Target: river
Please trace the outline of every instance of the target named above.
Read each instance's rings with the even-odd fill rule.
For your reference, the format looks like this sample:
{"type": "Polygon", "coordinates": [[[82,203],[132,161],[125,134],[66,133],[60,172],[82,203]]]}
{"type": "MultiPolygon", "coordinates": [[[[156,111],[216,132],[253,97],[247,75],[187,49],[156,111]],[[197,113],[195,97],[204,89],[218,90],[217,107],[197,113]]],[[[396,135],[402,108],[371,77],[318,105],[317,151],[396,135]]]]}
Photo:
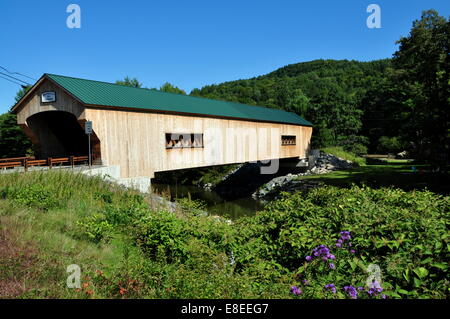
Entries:
{"type": "Polygon", "coordinates": [[[256,200],[249,196],[248,197],[238,198],[230,200],[222,197],[216,192],[203,189],[199,187],[182,185],[162,184],[152,184],[153,193],[154,192],[161,195],[166,198],[170,197],[172,201],[178,198],[184,198],[189,197],[194,200],[201,200],[206,204],[207,210],[211,215],[218,215],[233,219],[236,219],[245,216],[250,216],[255,215],[256,212],[263,209],[264,205],[263,201],[256,200]]]}

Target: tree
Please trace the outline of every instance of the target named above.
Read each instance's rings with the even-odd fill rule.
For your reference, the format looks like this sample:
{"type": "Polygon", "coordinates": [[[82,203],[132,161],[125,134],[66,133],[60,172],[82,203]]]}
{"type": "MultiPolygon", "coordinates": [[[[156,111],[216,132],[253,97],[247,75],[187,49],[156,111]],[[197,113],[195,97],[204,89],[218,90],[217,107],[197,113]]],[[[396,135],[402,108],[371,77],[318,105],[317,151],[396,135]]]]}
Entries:
{"type": "Polygon", "coordinates": [[[396,69],[393,80],[397,88],[401,88],[404,93],[401,99],[402,111],[407,114],[402,126],[402,133],[405,138],[413,142],[416,156],[441,167],[449,161],[449,124],[450,85],[449,81],[450,61],[449,49],[450,43],[450,20],[438,15],[434,9],[423,12],[420,20],[414,21],[411,31],[407,37],[403,37],[398,41],[399,49],[394,55],[393,64],[396,69]]]}
{"type": "Polygon", "coordinates": [[[341,60],[319,60],[288,65],[266,75],[246,80],[238,80],[215,85],[209,85],[202,88],[192,90],[191,95],[269,107],[294,112],[311,122],[314,126],[312,141],[313,147],[336,146],[342,146],[348,150],[356,150],[360,152],[365,149],[368,139],[362,135],[362,123],[364,103],[362,101],[368,91],[372,90],[385,79],[387,70],[391,65],[390,59],[364,62],[341,60]]]}
{"type": "MultiPolygon", "coordinates": [[[[0,115],[0,158],[19,157],[33,154],[32,148],[32,144],[28,138],[17,123],[17,119],[16,115],[10,112],[8,112],[0,115]]],[[[26,93],[31,87],[28,86],[23,88],[18,91],[16,95],[15,100],[17,103],[26,93]]]]}
{"type": "Polygon", "coordinates": [[[22,129],[18,126],[17,121],[16,115],[10,112],[0,115],[0,158],[19,157],[32,154],[32,146],[30,141],[27,136],[23,133],[22,129]]]}
{"type": "Polygon", "coordinates": [[[15,98],[16,104],[31,88],[31,86],[24,86],[26,87],[22,87],[16,94],[15,98]]]}
{"type": "Polygon", "coordinates": [[[173,85],[168,82],[165,82],[159,89],[159,91],[173,93],[179,94],[186,95],[186,92],[183,90],[173,85]]]}
{"type": "Polygon", "coordinates": [[[118,80],[114,83],[121,85],[133,87],[137,88],[141,88],[142,87],[142,83],[137,80],[139,79],[135,78],[132,79],[127,76],[122,80],[118,80]]]}

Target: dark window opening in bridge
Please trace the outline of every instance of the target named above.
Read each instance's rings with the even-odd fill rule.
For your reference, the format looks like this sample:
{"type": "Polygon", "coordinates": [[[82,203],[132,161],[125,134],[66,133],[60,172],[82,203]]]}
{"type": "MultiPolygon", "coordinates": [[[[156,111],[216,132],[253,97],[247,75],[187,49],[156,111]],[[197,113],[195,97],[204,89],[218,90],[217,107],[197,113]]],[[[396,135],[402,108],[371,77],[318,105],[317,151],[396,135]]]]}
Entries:
{"type": "Polygon", "coordinates": [[[165,133],[166,141],[166,149],[179,148],[204,148],[203,139],[203,134],[185,133],[165,133]]]}
{"type": "Polygon", "coordinates": [[[283,146],[296,145],[296,136],[288,135],[282,135],[281,139],[282,145],[283,146]]]}

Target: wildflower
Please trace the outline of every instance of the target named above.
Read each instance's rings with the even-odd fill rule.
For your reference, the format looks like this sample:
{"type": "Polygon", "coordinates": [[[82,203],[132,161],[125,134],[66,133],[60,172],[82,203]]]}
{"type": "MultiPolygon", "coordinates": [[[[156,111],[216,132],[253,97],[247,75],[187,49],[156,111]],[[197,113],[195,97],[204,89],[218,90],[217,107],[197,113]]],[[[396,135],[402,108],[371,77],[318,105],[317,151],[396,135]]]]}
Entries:
{"type": "Polygon", "coordinates": [[[382,289],[380,283],[378,281],[374,280],[373,282],[369,284],[369,288],[377,289],[381,289],[382,292],[382,289]]]}
{"type": "Polygon", "coordinates": [[[329,254],[327,257],[332,260],[335,260],[336,259],[334,255],[333,254],[329,254]]]}
{"type": "Polygon", "coordinates": [[[304,258],[308,261],[310,261],[315,257],[319,257],[325,262],[329,260],[327,259],[332,259],[336,257],[330,253],[330,249],[326,246],[324,245],[320,245],[315,248],[314,248],[312,252],[312,256],[307,256],[304,258]]]}
{"type": "MultiPolygon", "coordinates": [[[[369,296],[378,296],[383,290],[383,289],[378,281],[373,281],[373,282],[369,284],[369,290],[367,292],[369,296]]],[[[383,294],[382,297],[383,299],[383,294]]]]}
{"type": "Polygon", "coordinates": [[[325,289],[332,292],[332,293],[336,293],[336,288],[334,284],[327,284],[326,286],[325,284],[325,289]]]}
{"type": "Polygon", "coordinates": [[[341,234],[340,232],[342,240],[346,241],[347,240],[351,239],[351,236],[349,231],[341,231],[341,234]]]}
{"type": "Polygon", "coordinates": [[[329,266],[330,269],[335,269],[335,267],[334,263],[330,263],[329,266]]]}
{"type": "Polygon", "coordinates": [[[342,244],[340,243],[336,243],[336,247],[341,248],[342,246],[342,244]]]}
{"type": "Polygon", "coordinates": [[[302,293],[301,289],[296,286],[292,286],[290,290],[292,294],[296,295],[294,296],[298,296],[302,293]]]}
{"type": "Polygon", "coordinates": [[[342,289],[353,299],[357,299],[357,293],[358,295],[356,288],[352,286],[346,286],[342,289]]]}
{"type": "Polygon", "coordinates": [[[302,283],[305,285],[309,285],[309,281],[305,279],[301,281],[303,282],[302,283]]]}
{"type": "Polygon", "coordinates": [[[356,252],[356,251],[352,249],[353,250],[350,250],[351,255],[352,254],[355,254],[356,252]]]}
{"type": "Polygon", "coordinates": [[[121,295],[124,295],[127,291],[128,290],[122,287],[120,287],[119,292],[121,295]]]}

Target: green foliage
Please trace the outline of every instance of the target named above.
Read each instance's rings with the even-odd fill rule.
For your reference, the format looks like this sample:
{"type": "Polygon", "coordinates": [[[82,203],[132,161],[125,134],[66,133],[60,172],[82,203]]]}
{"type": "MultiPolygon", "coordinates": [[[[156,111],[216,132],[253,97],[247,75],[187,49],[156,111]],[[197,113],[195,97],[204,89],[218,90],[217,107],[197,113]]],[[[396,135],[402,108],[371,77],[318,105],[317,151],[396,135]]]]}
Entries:
{"type": "Polygon", "coordinates": [[[8,112],[0,115],[0,158],[6,158],[24,156],[31,155],[33,154],[31,142],[29,140],[17,123],[17,119],[16,115],[8,112]]]}
{"type": "Polygon", "coordinates": [[[200,89],[195,89],[190,93],[193,95],[276,108],[294,112],[304,117],[314,124],[314,133],[312,137],[313,147],[322,147],[338,145],[351,149],[354,144],[367,145],[367,140],[361,135],[363,108],[362,99],[367,91],[374,87],[383,80],[390,64],[390,60],[383,60],[368,62],[324,60],[315,60],[286,66],[266,75],[246,80],[241,80],[206,86],[200,89]]]}
{"type": "Polygon", "coordinates": [[[109,223],[107,219],[104,215],[100,214],[94,214],[90,216],[77,221],[78,230],[81,234],[81,237],[86,236],[90,240],[96,243],[98,243],[103,240],[103,241],[107,241],[111,239],[113,231],[113,225],[109,223]]]}
{"type": "Polygon", "coordinates": [[[200,200],[193,200],[189,197],[185,198],[184,196],[183,198],[179,198],[175,200],[180,206],[185,214],[190,214],[192,213],[196,215],[202,214],[206,212],[207,206],[206,208],[206,203],[200,200]]]}
{"type": "Polygon", "coordinates": [[[324,152],[346,160],[352,161],[356,166],[364,166],[367,164],[366,163],[365,159],[345,150],[341,147],[327,147],[320,149],[324,152]]]}
{"type": "MultiPolygon", "coordinates": [[[[56,171],[0,175],[0,218],[17,218],[42,246],[48,244],[41,238],[50,237],[65,247],[47,253],[54,258],[76,258],[85,268],[105,270],[103,274],[91,274],[85,280],[86,288],[78,292],[71,292],[71,297],[82,297],[223,298],[288,298],[290,285],[300,286],[304,293],[299,298],[348,298],[342,290],[344,286],[363,286],[368,277],[367,268],[371,263],[381,267],[381,284],[388,298],[448,298],[449,211],[450,199],[427,191],[406,192],[398,189],[359,187],[344,188],[326,187],[314,189],[307,193],[285,194],[278,200],[271,203],[255,216],[242,218],[231,223],[197,213],[202,206],[196,202],[185,204],[183,209],[174,213],[152,210],[142,195],[120,188],[96,178],[56,171]],[[318,259],[307,263],[305,259],[317,245],[327,245],[336,258],[334,270],[318,259]],[[351,231],[352,247],[339,248],[334,245],[342,230],[351,231]],[[103,256],[108,251],[119,251],[121,256],[82,259],[83,247],[87,247],[98,256],[103,256]],[[338,288],[336,294],[324,289],[324,285],[332,283],[338,288]],[[25,211],[8,209],[8,203],[17,207],[28,207],[25,211]],[[45,214],[34,213],[45,209],[45,214]]],[[[360,297],[368,296],[366,292],[359,292],[360,297]]]]}
{"type": "MultiPolygon", "coordinates": [[[[349,255],[343,259],[337,257],[337,263],[378,264],[381,268],[386,294],[392,297],[400,297],[400,291],[405,291],[408,297],[443,297],[447,295],[449,286],[446,263],[449,244],[448,221],[450,202],[449,197],[437,196],[430,192],[406,192],[395,189],[373,189],[365,187],[353,187],[349,189],[340,189],[332,187],[326,187],[311,191],[307,194],[285,194],[283,198],[270,204],[265,211],[260,213],[254,218],[238,221],[239,227],[245,231],[241,240],[241,251],[237,260],[241,267],[246,267],[262,257],[271,260],[292,271],[307,272],[301,277],[314,283],[306,269],[297,269],[304,264],[305,256],[311,254],[312,249],[321,244],[333,247],[339,232],[348,229],[353,235],[353,246],[356,252],[354,261],[349,255]]],[[[341,269],[342,273],[330,278],[326,274],[326,281],[333,279],[336,286],[343,286],[362,279],[348,264],[341,269]]]]}
{"type": "Polygon", "coordinates": [[[449,53],[450,19],[441,16],[434,10],[423,11],[421,19],[413,22],[413,26],[408,37],[403,37],[398,41],[399,49],[394,55],[393,63],[397,71],[393,78],[396,88],[403,87],[405,93],[400,100],[403,108],[407,110],[406,121],[402,123],[402,135],[408,140],[414,142],[414,146],[417,156],[428,160],[438,165],[445,165],[449,160],[448,154],[450,150],[449,133],[450,121],[448,115],[450,104],[450,86],[449,81],[450,59],[449,53]]]}
{"type": "Polygon", "coordinates": [[[142,83],[136,78],[131,78],[127,76],[122,80],[118,80],[114,83],[121,85],[133,87],[137,88],[141,88],[142,87],[142,83]]]}
{"type": "Polygon", "coordinates": [[[140,247],[152,258],[169,262],[170,263],[177,261],[183,262],[188,258],[186,248],[187,235],[186,230],[187,228],[184,221],[176,217],[174,214],[166,212],[156,212],[140,223],[138,233],[135,239],[140,247]]]}
{"type": "Polygon", "coordinates": [[[38,184],[31,184],[20,188],[14,187],[8,187],[0,189],[0,198],[5,199],[7,198],[11,200],[16,204],[20,206],[24,206],[32,208],[37,208],[41,210],[47,210],[60,207],[62,203],[61,203],[57,197],[52,194],[51,188],[44,185],[38,184]]]}
{"type": "Polygon", "coordinates": [[[175,86],[170,83],[166,82],[159,88],[159,91],[172,93],[186,95],[186,92],[183,90],[175,86]]]}
{"type": "Polygon", "coordinates": [[[386,77],[375,86],[369,90],[363,101],[364,108],[363,129],[362,133],[370,138],[370,149],[377,150],[379,139],[386,136],[395,137],[402,146],[407,146],[407,149],[414,158],[427,161],[441,167],[448,163],[449,145],[450,138],[448,130],[450,126],[448,115],[450,90],[448,73],[450,60],[448,52],[448,48],[450,29],[450,19],[440,16],[434,9],[423,12],[420,20],[414,21],[409,35],[398,40],[399,48],[394,54],[392,62],[392,68],[386,73],[386,77]]]}
{"type": "Polygon", "coordinates": [[[381,154],[393,153],[395,154],[400,152],[405,149],[404,148],[398,137],[391,137],[383,136],[379,139],[377,151],[378,150],[381,154]]]}

